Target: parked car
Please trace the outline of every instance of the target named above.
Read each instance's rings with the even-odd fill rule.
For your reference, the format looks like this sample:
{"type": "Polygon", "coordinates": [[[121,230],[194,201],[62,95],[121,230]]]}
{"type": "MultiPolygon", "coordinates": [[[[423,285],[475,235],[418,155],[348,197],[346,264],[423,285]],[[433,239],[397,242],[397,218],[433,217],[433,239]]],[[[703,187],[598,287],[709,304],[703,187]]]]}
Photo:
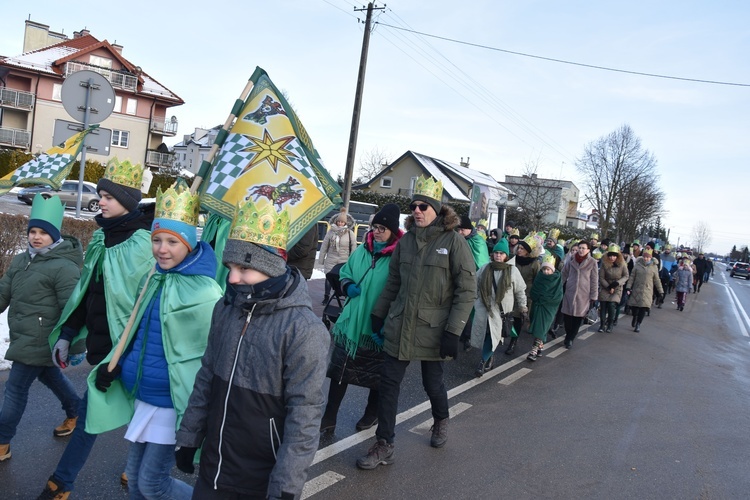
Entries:
{"type": "Polygon", "coordinates": [[[728,262],[727,264],[726,262],[726,266],[725,270],[726,272],[730,272],[731,271],[733,267],[736,262],[728,262]]]}
{"type": "Polygon", "coordinates": [[[750,263],[736,262],[734,266],[730,272],[730,277],[743,277],[747,280],[750,280],[750,263]]]}
{"type": "MultiPolygon", "coordinates": [[[[42,192],[42,196],[49,197],[55,195],[59,196],[61,200],[68,208],[76,206],[78,193],[79,181],[67,180],[63,182],[60,190],[56,191],[49,189],[42,192]]],[[[84,181],[82,189],[82,195],[81,208],[89,210],[91,212],[95,212],[99,211],[99,203],[100,197],[97,192],[96,184],[84,181]]]]}
{"type": "Polygon", "coordinates": [[[18,200],[27,204],[27,205],[31,205],[36,194],[52,190],[51,186],[45,184],[41,184],[24,188],[17,192],[17,196],[18,200]]]}

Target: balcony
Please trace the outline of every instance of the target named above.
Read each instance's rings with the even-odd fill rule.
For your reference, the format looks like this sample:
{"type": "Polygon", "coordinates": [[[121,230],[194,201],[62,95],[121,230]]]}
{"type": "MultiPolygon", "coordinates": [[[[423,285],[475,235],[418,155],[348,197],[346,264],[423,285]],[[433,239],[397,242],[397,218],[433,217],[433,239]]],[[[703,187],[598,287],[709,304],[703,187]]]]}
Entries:
{"type": "Polygon", "coordinates": [[[150,125],[150,129],[153,133],[162,135],[167,136],[175,136],[177,132],[178,124],[176,119],[168,121],[165,121],[161,119],[152,119],[150,125]]]}
{"type": "Polygon", "coordinates": [[[25,130],[0,127],[0,146],[13,147],[18,148],[29,149],[31,133],[25,130]]]}
{"type": "Polygon", "coordinates": [[[115,70],[74,61],[65,64],[65,76],[67,78],[71,74],[78,71],[86,70],[93,71],[102,75],[109,80],[113,87],[116,88],[136,92],[137,84],[137,77],[127,72],[123,72],[115,70]]]}
{"type": "Polygon", "coordinates": [[[7,88],[0,88],[0,107],[4,107],[23,110],[30,110],[33,108],[35,100],[35,94],[33,93],[7,88]]]}
{"type": "Polygon", "coordinates": [[[147,150],[146,164],[150,167],[167,168],[172,167],[175,159],[175,153],[164,153],[154,150],[147,150]]]}

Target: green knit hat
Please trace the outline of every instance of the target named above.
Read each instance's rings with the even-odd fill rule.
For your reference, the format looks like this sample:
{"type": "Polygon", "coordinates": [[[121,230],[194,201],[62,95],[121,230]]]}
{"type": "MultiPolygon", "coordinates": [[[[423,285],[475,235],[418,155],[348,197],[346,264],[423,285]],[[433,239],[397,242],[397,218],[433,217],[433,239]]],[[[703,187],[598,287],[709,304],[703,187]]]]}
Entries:
{"type": "Polygon", "coordinates": [[[48,233],[54,242],[59,240],[61,237],[60,229],[63,221],[64,207],[58,196],[51,196],[46,200],[41,194],[37,194],[33,200],[32,207],[27,229],[27,233],[34,227],[39,228],[48,233]]]}
{"type": "Polygon", "coordinates": [[[496,252],[502,252],[506,254],[507,255],[509,255],[509,246],[508,241],[504,238],[497,242],[493,248],[493,253],[496,252]]]}

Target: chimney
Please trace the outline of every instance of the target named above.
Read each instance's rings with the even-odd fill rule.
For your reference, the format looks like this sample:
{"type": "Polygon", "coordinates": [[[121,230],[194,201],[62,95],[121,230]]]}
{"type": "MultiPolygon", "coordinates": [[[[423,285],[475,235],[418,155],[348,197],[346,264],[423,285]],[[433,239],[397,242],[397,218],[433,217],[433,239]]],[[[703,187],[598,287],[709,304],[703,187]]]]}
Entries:
{"type": "Polygon", "coordinates": [[[466,162],[464,162],[463,157],[461,157],[460,164],[461,167],[463,167],[467,168],[469,165],[470,157],[468,157],[466,158],[466,162]]]}
{"type": "Polygon", "coordinates": [[[86,36],[90,34],[90,31],[87,29],[85,28],[80,31],[76,32],[74,30],[74,39],[80,38],[86,36]]]}
{"type": "Polygon", "coordinates": [[[116,41],[110,45],[118,52],[118,54],[122,55],[123,47],[122,45],[116,43],[116,41]]]}

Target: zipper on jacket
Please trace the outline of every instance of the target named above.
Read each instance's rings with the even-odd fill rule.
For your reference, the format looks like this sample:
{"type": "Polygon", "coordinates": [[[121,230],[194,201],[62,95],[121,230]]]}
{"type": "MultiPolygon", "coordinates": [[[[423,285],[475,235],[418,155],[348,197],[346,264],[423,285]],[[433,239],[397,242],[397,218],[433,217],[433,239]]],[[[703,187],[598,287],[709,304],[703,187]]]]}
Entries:
{"type": "Polygon", "coordinates": [[[217,469],[213,483],[214,490],[218,490],[218,479],[220,475],[223,458],[222,452],[223,438],[223,433],[227,415],[228,401],[230,396],[233,380],[236,370],[237,363],[243,340],[247,330],[257,303],[254,303],[247,315],[246,320],[239,338],[236,352],[232,368],[228,382],[227,393],[225,397],[222,419],[219,433],[218,452],[218,460],[217,469]]]}
{"type": "Polygon", "coordinates": [[[40,328],[42,325],[43,327],[43,318],[41,317],[38,318],[40,328]]]}

